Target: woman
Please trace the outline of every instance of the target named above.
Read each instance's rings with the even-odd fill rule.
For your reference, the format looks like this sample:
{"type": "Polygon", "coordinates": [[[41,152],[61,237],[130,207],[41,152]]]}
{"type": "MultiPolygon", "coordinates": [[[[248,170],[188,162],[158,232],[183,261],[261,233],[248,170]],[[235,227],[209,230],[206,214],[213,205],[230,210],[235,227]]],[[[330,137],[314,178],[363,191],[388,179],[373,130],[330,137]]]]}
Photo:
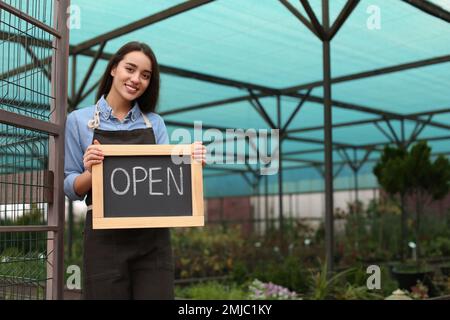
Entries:
{"type": "MultiPolygon", "coordinates": [[[[96,105],[71,112],[67,118],[65,148],[65,177],[64,186],[65,192],[71,200],[82,200],[86,195],[87,212],[84,232],[83,295],[85,299],[173,299],[173,263],[169,228],[101,230],[92,230],[92,196],[91,192],[92,180],[91,172],[92,166],[103,161],[103,155],[97,144],[168,144],[169,140],[165,125],[161,117],[155,113],[159,92],[159,70],[156,57],[148,45],[137,42],[130,42],[123,46],[110,60],[100,83],[96,105]]],[[[205,147],[199,142],[195,142],[193,158],[205,164],[205,147]]]]}

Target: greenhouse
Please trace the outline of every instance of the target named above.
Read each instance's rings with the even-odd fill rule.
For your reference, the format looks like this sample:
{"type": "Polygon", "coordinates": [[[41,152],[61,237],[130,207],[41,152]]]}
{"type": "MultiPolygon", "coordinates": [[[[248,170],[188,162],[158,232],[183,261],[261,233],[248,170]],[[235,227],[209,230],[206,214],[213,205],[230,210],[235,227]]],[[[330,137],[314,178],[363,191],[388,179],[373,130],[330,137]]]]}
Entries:
{"type": "MultiPolygon", "coordinates": [[[[65,128],[68,115],[95,105],[103,74],[117,51],[130,40],[149,44],[158,61],[160,76],[159,98],[156,111],[167,128],[168,144],[175,145],[202,141],[208,154],[202,172],[205,226],[201,228],[173,228],[171,235],[176,298],[194,299],[387,299],[398,288],[407,299],[443,299],[450,296],[450,92],[450,0],[189,0],[150,1],[25,0],[0,1],[1,64],[0,141],[0,299],[78,299],[83,291],[74,275],[83,273],[83,231],[87,207],[83,201],[73,201],[64,195],[65,128]],[[381,286],[369,287],[370,266],[376,266],[381,278],[381,286]],[[261,295],[271,283],[282,296],[261,295]],[[414,271],[412,282],[404,281],[414,271]]],[[[145,171],[146,192],[151,192],[151,172],[145,171]]]]}

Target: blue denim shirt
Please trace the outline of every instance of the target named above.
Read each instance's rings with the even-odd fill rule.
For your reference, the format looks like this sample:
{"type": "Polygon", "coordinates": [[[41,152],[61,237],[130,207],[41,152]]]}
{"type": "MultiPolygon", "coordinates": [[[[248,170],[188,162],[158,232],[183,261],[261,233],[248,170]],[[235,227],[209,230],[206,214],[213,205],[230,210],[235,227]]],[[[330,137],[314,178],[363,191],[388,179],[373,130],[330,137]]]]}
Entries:
{"type": "MultiPolygon", "coordinates": [[[[64,172],[65,174],[64,187],[65,194],[72,200],[83,200],[84,196],[80,197],[75,193],[73,185],[76,178],[85,171],[83,163],[83,156],[88,146],[92,144],[93,134],[93,129],[88,128],[88,121],[94,118],[95,105],[71,112],[67,117],[65,133],[65,159],[64,172]]],[[[99,129],[112,131],[117,130],[128,130],[141,129],[146,127],[142,114],[136,102],[122,122],[112,114],[112,109],[103,97],[99,100],[100,118],[100,124],[99,129]]],[[[147,113],[146,115],[152,124],[157,144],[168,144],[169,140],[167,130],[163,120],[157,113],[147,113]]]]}

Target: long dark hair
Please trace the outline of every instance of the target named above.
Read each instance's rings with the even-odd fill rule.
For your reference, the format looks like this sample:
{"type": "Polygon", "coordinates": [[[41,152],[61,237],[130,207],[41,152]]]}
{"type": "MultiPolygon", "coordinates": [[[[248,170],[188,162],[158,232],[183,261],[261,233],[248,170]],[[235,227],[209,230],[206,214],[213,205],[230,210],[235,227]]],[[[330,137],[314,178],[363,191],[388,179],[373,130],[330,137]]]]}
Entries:
{"type": "Polygon", "coordinates": [[[96,99],[98,101],[102,95],[107,95],[111,89],[113,78],[111,75],[111,70],[118,65],[118,64],[124,57],[127,54],[134,51],[141,51],[150,59],[152,66],[152,70],[150,82],[147,88],[141,96],[136,99],[142,112],[155,112],[159,96],[160,80],[159,66],[155,55],[151,48],[146,44],[141,42],[134,41],[126,44],[117,51],[110,60],[101,79],[96,99]]]}

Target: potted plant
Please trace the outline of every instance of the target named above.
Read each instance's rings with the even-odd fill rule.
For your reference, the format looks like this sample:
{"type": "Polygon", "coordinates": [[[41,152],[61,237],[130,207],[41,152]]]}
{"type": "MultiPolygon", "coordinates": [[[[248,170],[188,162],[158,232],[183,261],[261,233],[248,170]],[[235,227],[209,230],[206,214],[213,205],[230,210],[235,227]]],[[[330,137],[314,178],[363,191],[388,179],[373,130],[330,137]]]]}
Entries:
{"type": "Polygon", "coordinates": [[[422,262],[418,265],[416,261],[411,261],[406,263],[400,264],[393,268],[392,273],[396,279],[398,283],[400,289],[411,291],[411,288],[415,286],[419,282],[425,284],[428,288],[433,287],[432,283],[432,279],[434,274],[434,269],[422,262]]]}

